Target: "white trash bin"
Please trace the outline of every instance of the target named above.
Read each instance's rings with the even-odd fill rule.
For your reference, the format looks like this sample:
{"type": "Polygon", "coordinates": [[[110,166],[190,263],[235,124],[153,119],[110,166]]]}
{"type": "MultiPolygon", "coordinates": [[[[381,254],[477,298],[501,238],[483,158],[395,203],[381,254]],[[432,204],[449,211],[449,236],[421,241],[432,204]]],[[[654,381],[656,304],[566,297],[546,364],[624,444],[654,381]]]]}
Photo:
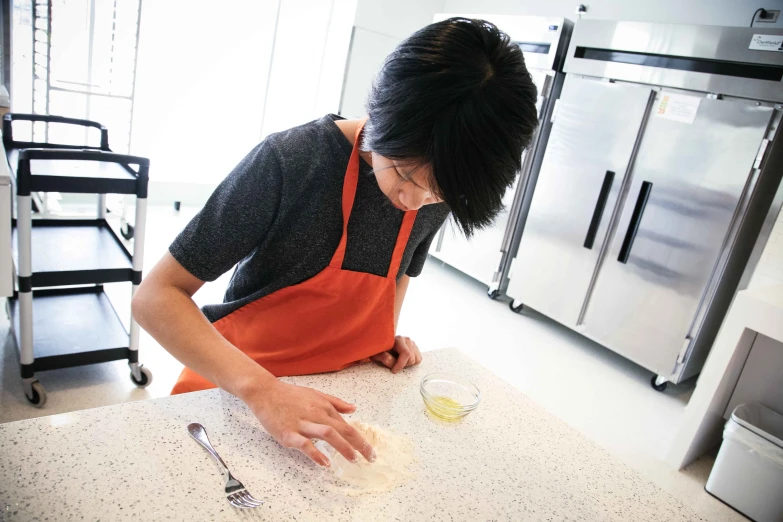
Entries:
{"type": "Polygon", "coordinates": [[[706,485],[707,491],[746,516],[758,522],[783,522],[783,416],[759,404],[743,404],[735,408],[724,429],[722,445],[706,485]]]}

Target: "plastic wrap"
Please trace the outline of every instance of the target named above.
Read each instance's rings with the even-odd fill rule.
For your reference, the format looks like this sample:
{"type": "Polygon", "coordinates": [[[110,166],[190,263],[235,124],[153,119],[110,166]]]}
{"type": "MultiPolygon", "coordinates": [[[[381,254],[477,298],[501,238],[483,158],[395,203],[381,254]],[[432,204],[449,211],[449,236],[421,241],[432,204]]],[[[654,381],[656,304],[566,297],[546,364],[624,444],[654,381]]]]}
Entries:
{"type": "Polygon", "coordinates": [[[748,450],[759,455],[783,470],[783,447],[778,446],[734,422],[733,420],[729,420],[726,425],[723,434],[724,440],[731,440],[740,444],[748,448],[748,450]]]}

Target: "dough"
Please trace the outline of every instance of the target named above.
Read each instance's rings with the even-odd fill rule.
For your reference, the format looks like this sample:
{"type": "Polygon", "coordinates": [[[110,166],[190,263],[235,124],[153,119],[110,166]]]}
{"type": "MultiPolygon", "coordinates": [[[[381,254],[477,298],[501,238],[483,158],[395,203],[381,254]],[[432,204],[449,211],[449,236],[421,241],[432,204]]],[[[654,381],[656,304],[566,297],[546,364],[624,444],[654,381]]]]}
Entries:
{"type": "Polygon", "coordinates": [[[357,421],[348,421],[352,426],[356,428],[373,448],[376,454],[376,461],[371,463],[362,458],[355,464],[347,460],[330,445],[320,440],[316,442],[316,447],[330,459],[331,465],[327,470],[341,480],[346,487],[342,488],[344,492],[351,494],[373,493],[390,491],[410,479],[413,475],[408,468],[414,461],[413,452],[413,446],[410,440],[379,427],[357,421]]]}

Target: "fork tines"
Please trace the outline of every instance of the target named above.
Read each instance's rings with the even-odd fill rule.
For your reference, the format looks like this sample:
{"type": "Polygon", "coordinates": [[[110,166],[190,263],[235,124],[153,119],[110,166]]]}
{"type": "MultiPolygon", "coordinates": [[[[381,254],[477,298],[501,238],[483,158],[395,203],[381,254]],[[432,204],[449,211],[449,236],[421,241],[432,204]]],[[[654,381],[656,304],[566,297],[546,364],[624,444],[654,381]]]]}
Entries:
{"type": "Polygon", "coordinates": [[[242,509],[249,509],[261,506],[264,502],[255,498],[245,489],[240,490],[227,495],[227,500],[235,507],[242,509]]]}

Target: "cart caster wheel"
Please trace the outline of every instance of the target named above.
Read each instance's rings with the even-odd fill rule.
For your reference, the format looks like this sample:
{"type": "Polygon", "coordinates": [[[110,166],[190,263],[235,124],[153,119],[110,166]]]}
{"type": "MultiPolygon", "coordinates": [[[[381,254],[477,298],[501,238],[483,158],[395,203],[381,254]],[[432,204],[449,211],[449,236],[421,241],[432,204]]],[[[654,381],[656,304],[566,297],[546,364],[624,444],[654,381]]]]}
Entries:
{"type": "Polygon", "coordinates": [[[509,307],[512,312],[517,313],[521,312],[524,308],[524,304],[520,304],[516,306],[514,306],[514,302],[513,299],[510,303],[509,301],[509,307]]]}
{"type": "Polygon", "coordinates": [[[133,382],[137,387],[144,388],[151,384],[153,377],[151,371],[147,368],[143,366],[140,366],[139,369],[141,373],[141,380],[137,380],[131,371],[130,377],[133,382]]]}
{"type": "Polygon", "coordinates": [[[26,398],[34,407],[41,408],[44,406],[47,400],[47,396],[46,392],[44,388],[39,381],[35,381],[31,384],[32,398],[25,393],[26,398]]]}
{"type": "Polygon", "coordinates": [[[127,240],[133,239],[134,235],[134,228],[132,225],[128,224],[123,224],[120,231],[122,236],[127,240]]]}
{"type": "Polygon", "coordinates": [[[497,290],[493,290],[488,292],[488,297],[493,300],[495,300],[500,296],[500,292],[497,290]]]}
{"type": "Polygon", "coordinates": [[[667,388],[668,384],[668,380],[660,384],[657,383],[658,376],[657,375],[653,375],[651,379],[651,385],[653,389],[659,392],[663,391],[667,388]]]}

